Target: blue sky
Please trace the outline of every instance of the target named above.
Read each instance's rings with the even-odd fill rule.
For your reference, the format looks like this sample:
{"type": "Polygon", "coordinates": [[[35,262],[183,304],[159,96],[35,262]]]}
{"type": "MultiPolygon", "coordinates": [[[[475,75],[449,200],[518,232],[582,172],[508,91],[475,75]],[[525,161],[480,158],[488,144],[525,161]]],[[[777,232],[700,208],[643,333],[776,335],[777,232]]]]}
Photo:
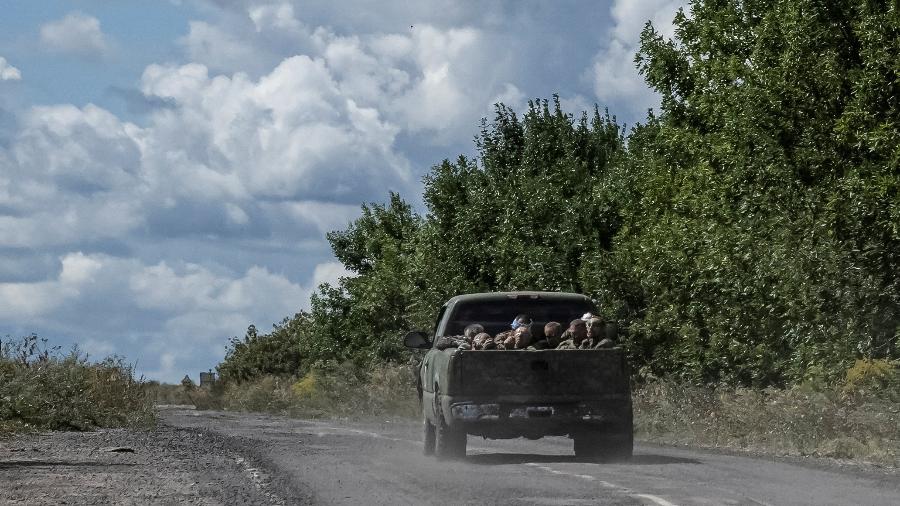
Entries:
{"type": "Polygon", "coordinates": [[[346,274],[330,253],[324,234],[353,220],[362,202],[383,201],[391,190],[420,206],[421,176],[442,159],[473,153],[472,140],[482,119],[499,100],[521,111],[529,98],[548,98],[555,92],[573,114],[598,104],[631,125],[658,103],[635,71],[631,60],[641,28],[649,19],[666,34],[680,2],[667,0],[559,1],[381,1],[307,2],[286,0],[22,1],[8,2],[0,24],[0,337],[36,333],[65,348],[75,343],[97,358],[114,353],[130,359],[145,376],[170,382],[216,365],[230,336],[242,335],[249,323],[264,329],[306,307],[313,288],[346,274]]]}

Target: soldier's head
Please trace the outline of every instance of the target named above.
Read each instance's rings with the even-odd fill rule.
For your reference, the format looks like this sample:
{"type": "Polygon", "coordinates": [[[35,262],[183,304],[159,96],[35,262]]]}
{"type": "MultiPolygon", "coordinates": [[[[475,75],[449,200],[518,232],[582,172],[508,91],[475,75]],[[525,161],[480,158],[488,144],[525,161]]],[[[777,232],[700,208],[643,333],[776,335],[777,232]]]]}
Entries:
{"type": "Polygon", "coordinates": [[[519,327],[514,331],[514,335],[518,338],[527,337],[531,337],[531,329],[530,325],[524,325],[519,327]]]}
{"type": "Polygon", "coordinates": [[[599,338],[602,336],[604,329],[604,323],[601,317],[594,316],[586,322],[586,326],[588,334],[592,338],[599,338]]]}
{"type": "Polygon", "coordinates": [[[468,339],[473,339],[477,335],[484,332],[484,327],[479,324],[471,324],[466,326],[464,330],[464,336],[468,339]]]}
{"type": "Polygon", "coordinates": [[[530,326],[532,323],[532,319],[526,314],[518,314],[514,319],[511,324],[511,328],[514,330],[518,329],[521,326],[530,326]]]}
{"type": "Polygon", "coordinates": [[[584,340],[587,336],[587,330],[586,321],[579,319],[570,321],[570,325],[568,330],[576,344],[584,340]]]}
{"type": "Polygon", "coordinates": [[[544,336],[549,339],[554,338],[559,338],[562,332],[561,324],[555,321],[551,321],[544,325],[544,336]]]}

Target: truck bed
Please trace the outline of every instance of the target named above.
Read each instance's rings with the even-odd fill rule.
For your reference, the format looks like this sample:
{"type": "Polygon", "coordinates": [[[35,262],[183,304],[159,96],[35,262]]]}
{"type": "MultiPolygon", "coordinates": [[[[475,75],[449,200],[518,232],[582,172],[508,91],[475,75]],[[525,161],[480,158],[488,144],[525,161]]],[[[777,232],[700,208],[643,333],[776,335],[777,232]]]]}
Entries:
{"type": "Polygon", "coordinates": [[[501,396],[509,399],[520,396],[536,399],[596,398],[611,394],[627,394],[629,378],[622,351],[617,349],[596,350],[486,351],[456,351],[451,360],[454,381],[447,393],[458,398],[462,396],[475,398],[501,396]]]}

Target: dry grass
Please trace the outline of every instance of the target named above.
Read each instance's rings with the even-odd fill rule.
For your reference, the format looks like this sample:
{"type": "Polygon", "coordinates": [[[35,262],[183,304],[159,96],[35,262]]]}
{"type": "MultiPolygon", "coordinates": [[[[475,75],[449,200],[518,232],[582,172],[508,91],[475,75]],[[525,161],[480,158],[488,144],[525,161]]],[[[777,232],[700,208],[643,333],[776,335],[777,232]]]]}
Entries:
{"type": "MultiPolygon", "coordinates": [[[[782,455],[804,455],[850,459],[900,467],[900,374],[892,370],[889,374],[825,387],[809,384],[783,389],[758,390],[722,387],[702,387],[667,381],[655,381],[637,388],[634,393],[636,435],[642,439],[659,442],[734,449],[782,455]]],[[[852,368],[848,373],[848,381],[855,376],[852,368]]]]}
{"type": "Polygon", "coordinates": [[[0,430],[6,433],[23,430],[87,430],[99,427],[124,427],[149,426],[156,422],[152,401],[145,391],[142,382],[134,377],[132,367],[119,358],[108,358],[99,362],[92,362],[76,350],[62,355],[57,348],[48,348],[45,342],[33,336],[15,340],[9,340],[0,345],[0,430]]]}
{"type": "MultiPolygon", "coordinates": [[[[895,367],[886,369],[880,364],[856,364],[842,384],[825,387],[808,384],[786,389],[759,390],[724,387],[703,387],[662,380],[646,383],[634,389],[635,429],[638,438],[654,442],[735,449],[781,455],[807,455],[850,459],[900,467],[900,375],[895,367]]],[[[347,363],[313,371],[299,379],[267,377],[251,382],[226,386],[220,394],[209,393],[195,405],[241,411],[267,412],[299,417],[340,417],[361,418],[384,416],[415,419],[419,416],[413,367],[384,364],[366,372],[347,363]]]]}
{"type": "Polygon", "coordinates": [[[408,366],[383,365],[364,370],[349,363],[315,369],[301,378],[280,378],[269,376],[251,382],[225,386],[220,399],[220,405],[229,410],[279,413],[299,417],[336,417],[365,418],[379,416],[418,417],[418,404],[416,396],[414,370],[408,366]]]}

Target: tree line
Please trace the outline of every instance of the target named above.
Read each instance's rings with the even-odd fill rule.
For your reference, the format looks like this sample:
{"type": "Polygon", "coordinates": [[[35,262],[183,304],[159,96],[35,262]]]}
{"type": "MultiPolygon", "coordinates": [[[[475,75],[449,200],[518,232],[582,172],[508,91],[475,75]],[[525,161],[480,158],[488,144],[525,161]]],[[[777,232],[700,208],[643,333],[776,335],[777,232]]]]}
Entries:
{"type": "Polygon", "coordinates": [[[335,255],[353,275],[319,288],[307,310],[285,320],[264,335],[251,328],[244,338],[234,338],[219,369],[223,377],[241,381],[262,374],[295,374],[319,362],[351,360],[362,363],[405,360],[399,337],[409,328],[429,329],[440,303],[459,293],[502,290],[559,290],[586,293],[599,301],[602,314],[628,330],[623,343],[641,376],[674,376],[692,382],[769,386],[837,376],[859,357],[900,359],[900,57],[900,8],[896,2],[871,0],[746,0],[739,2],[696,0],[674,18],[675,36],[669,40],[647,23],[635,61],[647,84],[661,95],[659,113],[648,112],[645,122],[627,129],[600,108],[576,115],[563,111],[558,99],[532,101],[521,114],[500,103],[491,121],[483,121],[475,139],[476,157],[442,161],[425,176],[423,198],[427,212],[420,214],[397,193],[384,202],[362,205],[362,214],[345,229],[327,234],[335,255]]]}

